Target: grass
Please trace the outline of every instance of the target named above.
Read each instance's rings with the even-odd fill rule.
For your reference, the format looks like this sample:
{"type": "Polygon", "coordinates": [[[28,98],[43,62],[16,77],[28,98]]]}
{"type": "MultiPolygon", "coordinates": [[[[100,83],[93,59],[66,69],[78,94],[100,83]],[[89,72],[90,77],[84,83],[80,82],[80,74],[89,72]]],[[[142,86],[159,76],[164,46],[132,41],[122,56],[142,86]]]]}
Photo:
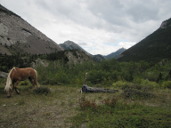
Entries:
{"type": "MultiPolygon", "coordinates": [[[[148,93],[155,95],[152,97],[144,97],[146,93],[142,91],[137,93],[137,89],[133,94],[132,92],[130,97],[125,97],[123,94],[126,89],[120,89],[120,91],[116,93],[98,93],[80,94],[78,86],[71,86],[73,87],[67,85],[63,86],[52,86],[48,85],[42,87],[42,90],[38,90],[36,91],[30,88],[30,86],[20,86],[20,95],[15,94],[15,92],[11,98],[6,98],[5,94],[1,85],[0,88],[0,128],[31,128],[40,128],[38,127],[47,128],[54,128],[58,127],[65,128],[126,128],[166,128],[171,126],[171,90],[167,89],[154,89],[148,90],[148,93]],[[141,98],[131,98],[136,96],[141,98]],[[50,93],[45,93],[50,91],[50,93]]],[[[132,89],[135,90],[135,88],[132,89]]]]}
{"type": "Polygon", "coordinates": [[[124,91],[119,94],[106,95],[102,94],[97,94],[87,95],[83,96],[82,100],[80,103],[80,111],[82,111],[73,118],[73,122],[75,122],[75,124],[73,128],[85,127],[92,128],[170,128],[171,124],[171,90],[161,90],[157,89],[157,90],[153,89],[155,90],[150,90],[153,92],[148,91],[148,96],[144,98],[144,96],[147,93],[142,91],[141,93],[134,92],[130,95],[138,96],[138,98],[126,97],[123,97],[123,93],[124,91]],[[155,95],[155,97],[148,97],[151,93],[155,95]],[[139,98],[139,97],[143,96],[143,98],[139,98]]]}
{"type": "Polygon", "coordinates": [[[160,108],[156,107],[144,106],[137,104],[128,104],[118,103],[117,105],[113,106],[103,105],[98,107],[85,110],[80,114],[76,116],[75,121],[78,127],[82,125],[83,124],[88,126],[86,127],[95,128],[149,128],[147,127],[154,128],[165,128],[170,127],[171,121],[170,117],[171,117],[170,109],[168,108],[160,108]]]}
{"type": "Polygon", "coordinates": [[[48,94],[38,94],[34,93],[34,91],[28,87],[20,87],[20,91],[21,93],[22,94],[18,95],[14,93],[12,97],[10,98],[6,98],[5,94],[2,92],[3,88],[0,88],[1,92],[0,97],[0,128],[7,128],[5,127],[12,128],[28,128],[33,127],[31,128],[36,128],[43,127],[41,128],[56,127],[70,127],[72,123],[69,119],[74,116],[76,115],[77,111],[76,107],[78,103],[77,99],[79,99],[79,92],[78,88],[69,87],[61,86],[48,86],[48,88],[51,88],[52,92],[48,94]]]}

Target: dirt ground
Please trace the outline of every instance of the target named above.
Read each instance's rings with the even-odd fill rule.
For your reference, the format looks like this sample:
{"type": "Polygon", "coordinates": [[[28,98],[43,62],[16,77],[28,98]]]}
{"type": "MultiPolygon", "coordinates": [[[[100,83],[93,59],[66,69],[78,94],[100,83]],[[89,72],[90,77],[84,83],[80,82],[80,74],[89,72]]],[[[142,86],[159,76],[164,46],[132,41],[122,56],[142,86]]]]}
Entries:
{"type": "Polygon", "coordinates": [[[3,91],[3,88],[0,88],[0,128],[59,128],[68,128],[72,126],[72,122],[71,118],[77,114],[78,113],[79,101],[81,95],[79,91],[79,88],[75,87],[57,86],[48,86],[51,90],[52,91],[50,94],[46,95],[38,94],[34,94],[32,90],[26,87],[21,89],[21,93],[22,94],[18,95],[14,93],[12,97],[7,99],[3,91]]]}

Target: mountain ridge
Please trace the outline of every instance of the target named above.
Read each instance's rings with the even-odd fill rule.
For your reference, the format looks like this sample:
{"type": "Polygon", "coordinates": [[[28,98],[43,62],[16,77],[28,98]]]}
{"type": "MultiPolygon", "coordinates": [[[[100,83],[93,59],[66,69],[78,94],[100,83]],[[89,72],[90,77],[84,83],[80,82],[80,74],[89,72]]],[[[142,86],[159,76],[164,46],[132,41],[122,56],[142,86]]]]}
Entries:
{"type": "Polygon", "coordinates": [[[127,50],[125,48],[121,48],[116,51],[109,54],[105,56],[103,56],[107,59],[111,59],[115,58],[115,59],[119,58],[121,54],[125,51],[127,50]]]}
{"type": "Polygon", "coordinates": [[[138,43],[130,48],[124,52],[123,52],[121,56],[118,60],[125,61],[140,61],[142,60],[155,62],[160,61],[163,59],[171,59],[171,34],[170,36],[171,30],[171,17],[170,19],[163,21],[158,29],[151,34],[149,35],[138,43]]]}

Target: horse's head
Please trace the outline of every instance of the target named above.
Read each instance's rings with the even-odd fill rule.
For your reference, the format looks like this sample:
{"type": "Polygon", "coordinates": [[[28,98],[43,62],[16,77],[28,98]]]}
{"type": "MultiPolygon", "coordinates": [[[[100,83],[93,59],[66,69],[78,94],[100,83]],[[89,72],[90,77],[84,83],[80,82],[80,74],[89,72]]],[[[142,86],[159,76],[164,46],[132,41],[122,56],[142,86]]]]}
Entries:
{"type": "Polygon", "coordinates": [[[8,98],[11,97],[12,91],[12,87],[10,85],[9,87],[5,87],[4,91],[6,92],[8,98]]]}
{"type": "Polygon", "coordinates": [[[12,68],[8,74],[8,75],[5,88],[4,89],[7,94],[7,97],[11,97],[12,89],[13,91],[13,86],[11,86],[12,84],[11,74],[12,72],[15,68],[16,67],[12,68]]]}

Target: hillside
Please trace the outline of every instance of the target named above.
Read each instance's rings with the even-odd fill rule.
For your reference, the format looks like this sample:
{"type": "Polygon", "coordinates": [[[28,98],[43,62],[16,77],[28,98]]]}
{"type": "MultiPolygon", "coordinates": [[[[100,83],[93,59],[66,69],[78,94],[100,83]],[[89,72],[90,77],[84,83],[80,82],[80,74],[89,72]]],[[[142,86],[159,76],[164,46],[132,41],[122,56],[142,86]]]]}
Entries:
{"type": "Polygon", "coordinates": [[[128,61],[137,61],[142,60],[151,61],[155,61],[153,62],[159,61],[163,59],[171,59],[171,19],[167,19],[169,20],[164,21],[158,29],[154,32],[138,43],[124,52],[123,51],[122,57],[119,58],[119,60],[128,61]]]}
{"type": "MultiPolygon", "coordinates": [[[[77,45],[77,49],[73,49],[64,50],[61,46],[57,44],[27,22],[19,16],[16,14],[7,9],[1,5],[0,6],[0,63],[0,71],[5,71],[5,72],[12,68],[13,66],[20,67],[25,67],[32,66],[32,65],[38,58],[41,59],[46,59],[52,61],[57,61],[55,60],[61,61],[65,63],[72,64],[81,63],[85,61],[92,61],[92,59],[89,55],[88,53],[83,50],[76,50],[79,48],[82,48],[77,45]]],[[[69,41],[68,41],[69,44],[71,42],[69,41]]]]}
{"type": "Polygon", "coordinates": [[[10,11],[1,5],[0,6],[0,49],[0,53],[9,55],[18,53],[23,54],[23,53],[36,54],[41,54],[50,53],[63,50],[60,46],[50,39],[48,37],[32,26],[27,22],[21,18],[21,17],[14,13],[10,11]]]}
{"type": "Polygon", "coordinates": [[[123,48],[118,49],[116,52],[113,52],[110,54],[104,57],[107,59],[110,59],[115,58],[116,60],[119,56],[120,58],[120,55],[127,49],[123,48]]]}

